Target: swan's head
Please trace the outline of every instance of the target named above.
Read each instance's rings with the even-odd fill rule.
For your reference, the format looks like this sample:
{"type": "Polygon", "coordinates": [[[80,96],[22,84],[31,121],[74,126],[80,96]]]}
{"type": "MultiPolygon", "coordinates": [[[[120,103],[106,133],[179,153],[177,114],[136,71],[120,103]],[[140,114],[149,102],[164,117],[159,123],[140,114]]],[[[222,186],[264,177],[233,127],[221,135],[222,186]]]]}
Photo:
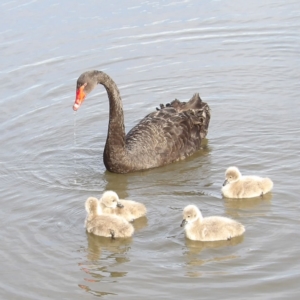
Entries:
{"type": "Polygon", "coordinates": [[[85,204],[85,208],[87,213],[90,214],[96,215],[100,214],[99,202],[97,198],[93,197],[89,197],[86,201],[85,204]]]}
{"type": "Polygon", "coordinates": [[[87,94],[91,92],[95,87],[98,83],[97,78],[98,71],[89,71],[82,74],[81,74],[77,81],[76,88],[76,97],[75,102],[73,106],[73,111],[77,111],[85,99],[87,94]]]}
{"type": "Polygon", "coordinates": [[[105,192],[104,192],[100,201],[103,205],[110,208],[114,208],[118,207],[123,208],[124,206],[119,202],[119,198],[116,192],[112,191],[107,191],[105,192]]]}
{"type": "Polygon", "coordinates": [[[183,218],[182,222],[180,226],[183,227],[188,224],[195,222],[196,220],[200,218],[202,219],[202,215],[200,211],[197,206],[193,205],[189,205],[185,207],[183,211],[183,218]]]}
{"type": "Polygon", "coordinates": [[[241,174],[237,167],[230,167],[226,170],[225,175],[225,180],[223,184],[224,187],[225,185],[236,181],[240,179],[241,175],[241,174]]]}

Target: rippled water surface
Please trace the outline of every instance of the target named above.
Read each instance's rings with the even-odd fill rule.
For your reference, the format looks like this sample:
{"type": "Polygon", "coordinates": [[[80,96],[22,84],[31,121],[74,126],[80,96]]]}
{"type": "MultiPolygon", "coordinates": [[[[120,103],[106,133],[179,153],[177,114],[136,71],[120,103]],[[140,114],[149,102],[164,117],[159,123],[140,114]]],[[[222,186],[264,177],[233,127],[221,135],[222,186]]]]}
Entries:
{"type": "Polygon", "coordinates": [[[299,108],[300,86],[300,3],[292,0],[282,1],[134,1],[37,1],[2,1],[0,25],[1,134],[0,173],[1,208],[0,213],[1,254],[0,299],[117,299],[254,299],[300,299],[299,219],[300,135],[299,108]],[[188,100],[196,91],[211,106],[212,118],[204,149],[186,160],[165,167],[124,175],[112,174],[105,170],[102,159],[108,124],[108,99],[104,88],[99,85],[75,114],[72,109],[76,80],[81,73],[91,69],[106,71],[116,82],[122,94],[127,131],[158,105],[175,99],[188,100]],[[87,235],[83,226],[85,215],[84,202],[89,195],[99,197],[107,188],[117,191],[121,197],[143,202],[147,206],[148,216],[134,222],[136,234],[129,240],[113,240],[87,235]],[[191,202],[199,206],[204,216],[219,215],[235,218],[246,226],[244,237],[216,243],[193,242],[186,239],[180,226],[183,208],[191,202]],[[242,173],[268,176],[274,180],[274,190],[263,198],[240,200],[223,199],[220,192],[225,170],[230,165],[237,165],[242,173]]]}

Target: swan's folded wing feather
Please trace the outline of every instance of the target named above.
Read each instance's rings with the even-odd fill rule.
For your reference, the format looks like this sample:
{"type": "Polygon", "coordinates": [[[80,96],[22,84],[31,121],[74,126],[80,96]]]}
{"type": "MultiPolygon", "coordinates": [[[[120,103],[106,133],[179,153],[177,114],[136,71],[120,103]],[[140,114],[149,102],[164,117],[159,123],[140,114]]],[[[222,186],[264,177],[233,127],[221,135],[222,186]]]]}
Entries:
{"type": "Polygon", "coordinates": [[[190,109],[178,112],[174,107],[168,107],[152,113],[146,116],[142,121],[129,131],[126,137],[126,144],[129,150],[134,152],[138,151],[140,156],[142,152],[149,157],[149,159],[156,159],[161,164],[183,159],[189,156],[201,148],[201,141],[206,135],[210,116],[208,107],[205,103],[206,107],[199,109],[190,109]],[[143,149],[141,149],[141,145],[143,145],[143,149]]]}

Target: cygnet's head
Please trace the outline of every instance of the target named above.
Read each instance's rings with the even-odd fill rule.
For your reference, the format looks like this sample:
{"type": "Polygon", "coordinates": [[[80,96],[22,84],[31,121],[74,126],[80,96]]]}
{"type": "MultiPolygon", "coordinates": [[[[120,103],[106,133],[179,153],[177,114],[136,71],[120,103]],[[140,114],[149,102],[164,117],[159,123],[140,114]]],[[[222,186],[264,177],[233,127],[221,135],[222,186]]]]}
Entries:
{"type": "Polygon", "coordinates": [[[225,180],[223,184],[223,186],[232,182],[234,182],[241,178],[241,174],[237,167],[232,166],[227,169],[225,173],[225,180]]]}
{"type": "Polygon", "coordinates": [[[99,214],[99,203],[97,198],[93,197],[89,197],[86,201],[85,204],[85,208],[87,213],[90,214],[99,214]]]}
{"type": "Polygon", "coordinates": [[[116,192],[112,191],[107,191],[105,192],[104,192],[100,201],[103,205],[109,208],[114,208],[118,207],[123,208],[124,206],[119,202],[119,198],[116,192]]]}
{"type": "Polygon", "coordinates": [[[200,211],[197,206],[193,205],[189,205],[185,207],[183,211],[183,218],[182,222],[180,226],[182,227],[188,224],[195,222],[197,219],[202,218],[202,215],[200,211]]]}

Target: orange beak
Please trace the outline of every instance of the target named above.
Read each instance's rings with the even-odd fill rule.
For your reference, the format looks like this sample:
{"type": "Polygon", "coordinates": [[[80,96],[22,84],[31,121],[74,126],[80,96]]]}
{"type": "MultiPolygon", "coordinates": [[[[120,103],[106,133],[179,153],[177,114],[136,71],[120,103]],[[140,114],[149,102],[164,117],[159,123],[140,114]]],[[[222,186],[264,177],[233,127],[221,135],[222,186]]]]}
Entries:
{"type": "Polygon", "coordinates": [[[83,102],[86,96],[85,91],[84,93],[84,89],[85,85],[82,85],[81,87],[77,89],[76,93],[76,97],[75,102],[73,106],[73,110],[76,111],[77,111],[83,102]]]}

